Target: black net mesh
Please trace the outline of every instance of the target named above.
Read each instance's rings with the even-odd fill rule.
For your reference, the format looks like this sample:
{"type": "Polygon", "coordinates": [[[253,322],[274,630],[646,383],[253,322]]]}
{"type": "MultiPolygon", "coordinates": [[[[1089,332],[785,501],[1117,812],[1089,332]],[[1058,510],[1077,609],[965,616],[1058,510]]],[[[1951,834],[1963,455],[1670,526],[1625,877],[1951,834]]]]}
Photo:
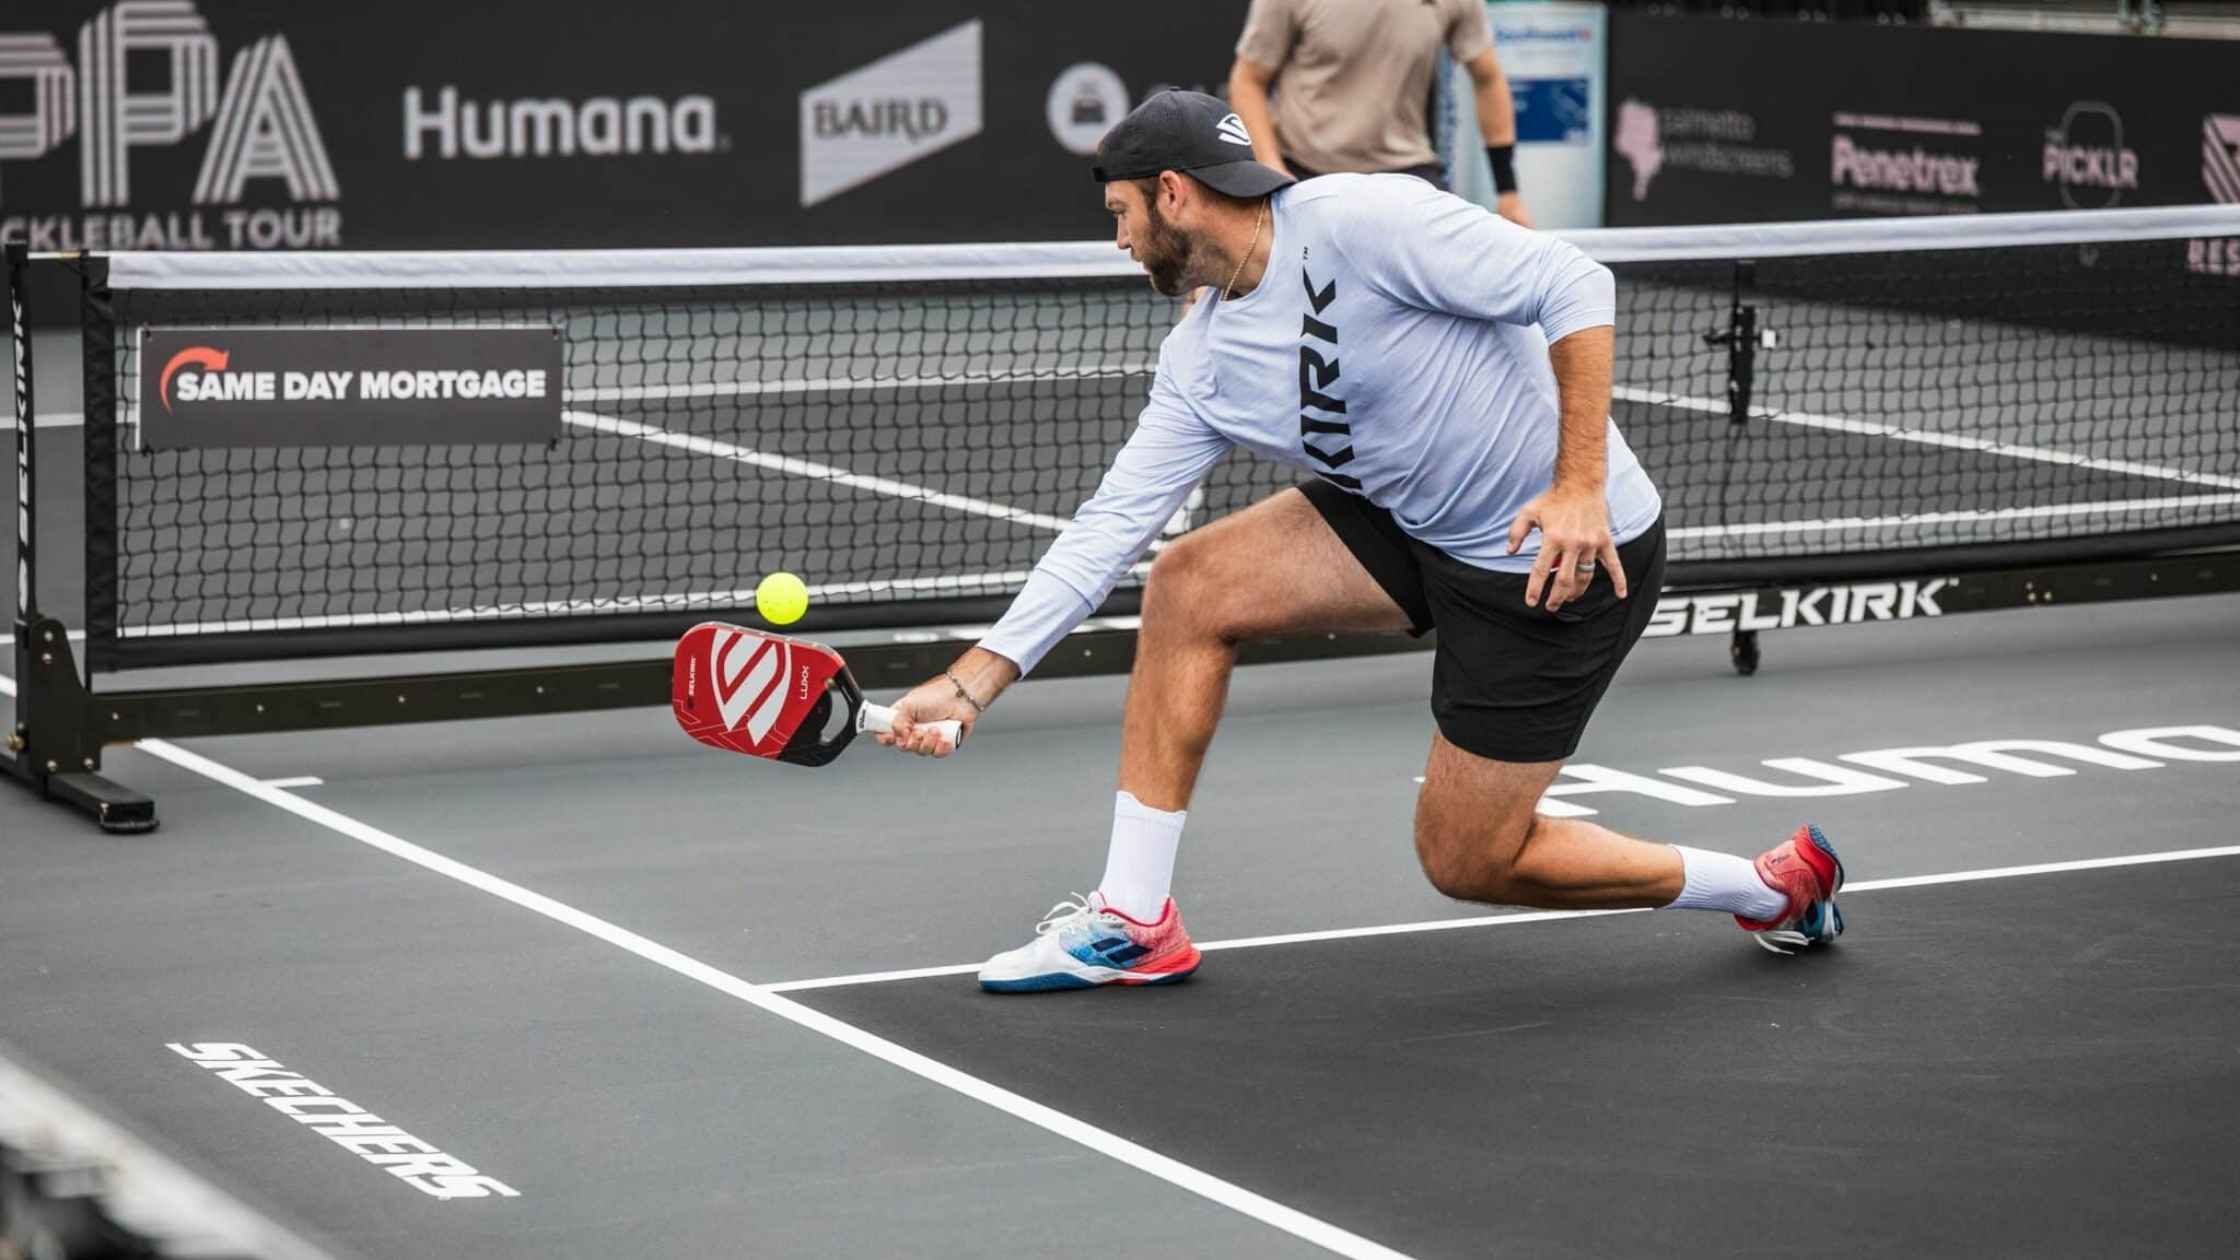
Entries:
{"type": "MultiPolygon", "coordinates": [[[[647,615],[701,617],[745,607],[761,574],[783,568],[808,577],[815,603],[804,629],[932,624],[993,615],[1099,478],[1142,404],[1161,339],[1180,311],[1135,278],[670,290],[120,291],[93,313],[115,330],[115,630],[122,640],[181,659],[238,634],[368,632],[397,647],[436,626],[571,627],[579,639],[647,634],[647,615]],[[132,425],[139,331],[144,327],[501,325],[558,325],[566,343],[566,426],[554,445],[140,451],[132,425]]],[[[1665,495],[1677,566],[2083,538],[2240,522],[2240,283],[2187,271],[2183,240],[1763,259],[1738,294],[1779,344],[1757,351],[1752,413],[1731,418],[1728,348],[1706,339],[1730,330],[1736,261],[1620,262],[1616,421],[1665,495]]],[[[1216,472],[1173,530],[1230,512],[1307,474],[1236,454],[1216,472]]]]}

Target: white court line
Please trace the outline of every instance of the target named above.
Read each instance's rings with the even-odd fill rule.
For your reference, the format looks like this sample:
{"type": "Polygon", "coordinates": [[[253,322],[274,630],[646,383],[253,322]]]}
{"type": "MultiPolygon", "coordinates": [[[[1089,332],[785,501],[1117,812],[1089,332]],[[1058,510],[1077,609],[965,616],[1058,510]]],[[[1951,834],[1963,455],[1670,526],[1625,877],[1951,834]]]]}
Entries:
{"type": "MultiPolygon", "coordinates": [[[[573,929],[805,1029],[828,1038],[1333,1253],[1362,1260],[1410,1260],[1403,1254],[806,1006],[576,908],[286,792],[166,741],[149,739],[134,745],[152,756],[266,802],[314,824],[573,929]]],[[[0,691],[14,695],[13,682],[0,675],[0,691]]]]}
{"type": "MultiPolygon", "coordinates": [[[[82,412],[45,412],[35,416],[35,429],[41,430],[57,428],[82,427],[86,421],[82,412]]],[[[17,427],[11,411],[5,419],[0,419],[0,432],[11,431],[17,427]]]]}
{"type": "MultiPolygon", "coordinates": [[[[2147,478],[2169,480],[2228,489],[2240,489],[2240,478],[2127,460],[2090,457],[2053,448],[2033,447],[1841,417],[1757,407],[1750,412],[1753,418],[1817,429],[1886,438],[1912,443],[1971,451],[2009,458],[2066,465],[2147,478]]],[[[1732,412],[1727,400],[1679,395],[1618,385],[1611,391],[1615,399],[1725,416],[1732,412]]]]}
{"type": "Polygon", "coordinates": [[[2175,509],[2240,505],[2240,493],[2231,494],[2179,496],[2015,508],[1955,510],[1904,515],[1776,521],[1672,528],[1668,532],[1671,538],[1742,537],[1771,534],[1793,534],[1883,529],[1953,523],[1974,523],[2082,515],[2119,515],[2175,509]]]}
{"type": "MultiPolygon", "coordinates": [[[[1259,936],[1198,943],[1201,951],[1253,948],[1534,923],[1565,919],[1646,913],[1645,909],[1599,909],[1567,911],[1541,911],[1259,936]]],[[[2240,845],[2062,861],[1846,883],[1844,894],[2225,857],[2240,857],[2240,845]]],[[[784,993],[972,973],[980,964],[971,963],[902,970],[864,973],[773,983],[762,986],[767,992],[784,993]]]]}
{"type": "Polygon", "coordinates": [[[319,776],[296,776],[263,780],[265,787],[284,790],[298,788],[323,786],[325,781],[319,776]]]}
{"type": "Polygon", "coordinates": [[[765,452],[719,440],[679,433],[650,425],[586,411],[565,410],[562,418],[571,425],[777,472],[821,480],[855,490],[901,498],[951,510],[1037,527],[1054,532],[1064,530],[1071,522],[1069,518],[1031,512],[995,502],[942,492],[908,482],[861,474],[837,466],[765,452]]]}
{"type": "Polygon", "coordinates": [[[690,398],[761,397],[819,393],[856,393],[988,384],[1034,384],[1049,381],[1118,379],[1152,374],[1156,366],[1155,361],[1125,361],[1070,367],[1041,368],[1028,371],[963,371],[952,374],[879,378],[828,377],[569,389],[564,396],[569,403],[664,400],[690,398]]]}

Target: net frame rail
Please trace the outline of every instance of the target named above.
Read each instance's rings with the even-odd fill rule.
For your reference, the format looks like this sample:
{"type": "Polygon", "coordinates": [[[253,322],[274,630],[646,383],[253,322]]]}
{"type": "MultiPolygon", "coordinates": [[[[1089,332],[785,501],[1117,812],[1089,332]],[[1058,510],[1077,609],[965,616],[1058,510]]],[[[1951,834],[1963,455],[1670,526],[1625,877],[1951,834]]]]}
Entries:
{"type": "MultiPolygon", "coordinates": [[[[643,286],[653,288],[788,284],[827,279],[840,261],[868,281],[1141,277],[1134,264],[1103,243],[905,247],[879,251],[869,273],[861,249],[275,255],[142,254],[38,256],[9,245],[6,270],[17,372],[18,596],[14,634],[19,707],[0,768],[43,794],[85,810],[110,831],[154,828],[154,802],[98,775],[103,747],[140,740],[589,711],[662,704],[668,695],[668,661],[651,660],[197,687],[97,688],[116,629],[115,325],[99,317],[111,285],[226,290],[323,280],[347,288],[643,286]],[[88,671],[81,673],[64,621],[37,608],[36,412],[24,302],[30,267],[71,268],[85,292],[85,455],[88,671]]],[[[2062,539],[1673,564],[1650,636],[1726,635],[1738,673],[1758,669],[1760,631],[2240,589],[2240,523],[2062,539]]],[[[2240,236],[2240,205],[1974,217],[1961,224],[1911,219],[1664,229],[1603,229],[1562,233],[1604,262],[1711,260],[1731,263],[1734,285],[1725,325],[1703,329],[1706,342],[1725,348],[1731,424],[1752,422],[1757,351],[1766,345],[1749,292],[1755,260],[1857,250],[1874,252],[2240,236]]],[[[746,610],[701,607],[671,615],[606,616],[557,635],[528,618],[470,627],[467,634],[239,635],[240,652],[206,659],[283,660],[310,656],[570,642],[626,643],[673,635],[693,623],[746,610]]],[[[842,646],[866,688],[907,686],[937,671],[984,628],[957,622],[992,619],[1010,597],[923,601],[916,618],[842,646]]],[[[1041,664],[1036,678],[1127,673],[1136,648],[1135,591],[1122,590],[1041,664]]],[[[1241,645],[1239,664],[1422,650],[1430,641],[1401,635],[1315,634],[1241,645]]]]}

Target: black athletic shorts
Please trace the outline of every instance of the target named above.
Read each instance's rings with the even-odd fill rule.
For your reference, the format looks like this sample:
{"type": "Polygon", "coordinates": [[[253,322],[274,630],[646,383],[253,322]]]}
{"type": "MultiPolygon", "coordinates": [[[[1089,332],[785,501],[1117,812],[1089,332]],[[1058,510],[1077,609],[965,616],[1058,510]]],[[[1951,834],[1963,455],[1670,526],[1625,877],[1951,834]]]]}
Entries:
{"type": "Polygon", "coordinates": [[[1437,629],[1431,710],[1446,740],[1479,756],[1512,763],[1567,760],[1574,752],[1592,713],[1619,666],[1648,624],[1662,587],[1665,554],[1663,520],[1618,549],[1631,593],[1621,602],[1607,573],[1599,570],[1587,591],[1554,613],[1525,605],[1528,574],[1486,571],[1405,534],[1387,511],[1318,479],[1299,487],[1364,568],[1410,617],[1414,635],[1437,629]]]}

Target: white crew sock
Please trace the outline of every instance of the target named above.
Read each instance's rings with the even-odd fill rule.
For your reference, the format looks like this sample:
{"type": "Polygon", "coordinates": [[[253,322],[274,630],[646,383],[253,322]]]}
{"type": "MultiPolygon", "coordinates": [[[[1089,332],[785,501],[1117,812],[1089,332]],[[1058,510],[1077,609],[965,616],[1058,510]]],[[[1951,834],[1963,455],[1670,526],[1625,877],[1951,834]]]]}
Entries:
{"type": "Polygon", "coordinates": [[[1738,856],[1672,845],[1684,863],[1684,889],[1667,908],[1724,911],[1758,921],[1776,919],[1787,913],[1788,901],[1784,894],[1769,887],[1758,875],[1752,861],[1738,856]]]}
{"type": "Polygon", "coordinates": [[[1114,818],[1106,869],[1098,887],[1106,905],[1139,922],[1152,923],[1160,918],[1167,898],[1187,811],[1163,811],[1145,806],[1128,791],[1117,791],[1114,818]]]}

